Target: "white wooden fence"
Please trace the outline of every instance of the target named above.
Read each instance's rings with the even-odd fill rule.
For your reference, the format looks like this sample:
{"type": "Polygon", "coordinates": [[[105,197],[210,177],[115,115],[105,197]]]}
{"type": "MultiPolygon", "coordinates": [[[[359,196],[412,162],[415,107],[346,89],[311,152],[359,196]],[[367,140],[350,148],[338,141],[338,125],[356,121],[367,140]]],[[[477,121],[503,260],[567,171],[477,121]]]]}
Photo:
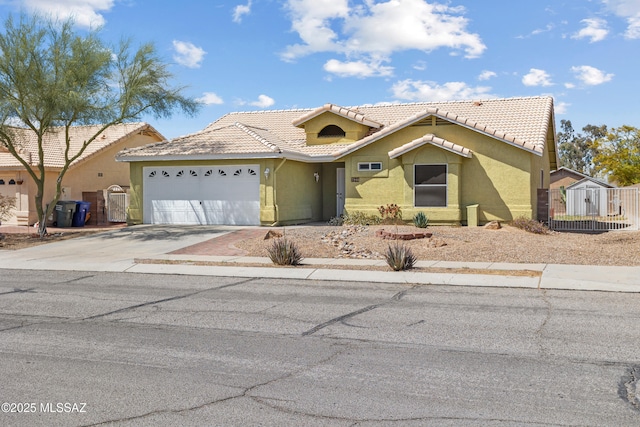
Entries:
{"type": "Polygon", "coordinates": [[[555,189],[549,190],[549,227],[554,230],[561,231],[597,231],[620,230],[640,230],[639,188],[606,188],[594,186],[569,189],[555,189]]]}

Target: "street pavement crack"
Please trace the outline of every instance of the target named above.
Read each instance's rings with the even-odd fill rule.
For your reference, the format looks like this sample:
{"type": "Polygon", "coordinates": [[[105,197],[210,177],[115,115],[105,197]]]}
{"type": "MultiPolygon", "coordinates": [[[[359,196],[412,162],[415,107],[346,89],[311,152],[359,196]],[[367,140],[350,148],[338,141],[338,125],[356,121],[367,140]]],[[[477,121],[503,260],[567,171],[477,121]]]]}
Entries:
{"type": "Polygon", "coordinates": [[[105,317],[111,315],[129,311],[148,306],[182,299],[186,298],[206,292],[218,290],[234,286],[237,286],[255,280],[255,278],[252,278],[231,284],[199,290],[197,291],[182,295],[175,296],[158,300],[150,301],[108,312],[84,318],[81,320],[92,320],[105,317]]]}
{"type": "Polygon", "coordinates": [[[551,317],[553,308],[551,303],[548,297],[546,290],[542,290],[542,299],[545,304],[547,308],[545,318],[541,324],[535,332],[538,342],[540,352],[543,357],[549,356],[549,349],[544,345],[544,341],[543,336],[545,329],[551,317]]]}
{"type": "Polygon", "coordinates": [[[6,295],[20,293],[36,293],[35,288],[22,289],[18,288],[14,288],[14,290],[0,293],[0,297],[2,295],[6,295]]]}
{"type": "MultiPolygon", "coordinates": [[[[252,391],[260,387],[266,386],[288,378],[307,370],[328,362],[346,351],[346,348],[341,348],[327,357],[309,366],[305,366],[286,373],[277,377],[242,389],[242,392],[229,396],[186,408],[176,409],[165,409],[153,411],[147,413],[124,418],[103,421],[98,423],[82,426],[85,427],[92,427],[110,424],[118,424],[129,421],[144,419],[155,415],[171,413],[172,414],[178,414],[193,411],[240,398],[249,398],[260,402],[260,397],[254,397],[249,395],[252,391]]],[[[265,403],[269,408],[271,406],[265,403]]],[[[273,409],[280,410],[277,407],[273,409]]]]}
{"type": "Polygon", "coordinates": [[[410,289],[404,290],[393,295],[389,300],[367,306],[360,309],[343,315],[329,320],[314,327],[302,333],[302,336],[308,336],[313,334],[327,327],[337,323],[341,323],[349,319],[359,315],[370,311],[393,302],[396,302],[402,299],[411,289],[415,288],[415,285],[410,289]]]}

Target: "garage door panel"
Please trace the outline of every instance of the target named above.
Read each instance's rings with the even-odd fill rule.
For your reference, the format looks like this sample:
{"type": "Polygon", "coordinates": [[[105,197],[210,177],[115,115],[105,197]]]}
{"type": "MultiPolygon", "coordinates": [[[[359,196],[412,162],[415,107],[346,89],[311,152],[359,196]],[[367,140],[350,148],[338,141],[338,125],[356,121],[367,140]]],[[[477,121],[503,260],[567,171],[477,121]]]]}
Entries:
{"type": "Polygon", "coordinates": [[[206,224],[205,217],[200,200],[153,200],[153,224],[206,224]]]}
{"type": "Polygon", "coordinates": [[[202,202],[205,217],[208,224],[248,225],[255,225],[255,218],[259,218],[260,209],[259,202],[251,201],[234,201],[212,200],[208,200],[202,202]]]}
{"type": "Polygon", "coordinates": [[[218,224],[241,225],[259,225],[260,210],[259,175],[259,165],[226,165],[207,167],[162,167],[144,168],[144,222],[163,224],[218,224]]]}

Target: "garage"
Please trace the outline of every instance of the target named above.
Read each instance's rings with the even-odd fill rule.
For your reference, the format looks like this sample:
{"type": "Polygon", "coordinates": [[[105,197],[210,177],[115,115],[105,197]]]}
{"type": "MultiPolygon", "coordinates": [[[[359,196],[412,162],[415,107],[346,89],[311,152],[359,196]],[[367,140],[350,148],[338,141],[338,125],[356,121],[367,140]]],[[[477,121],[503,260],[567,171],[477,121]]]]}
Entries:
{"type": "Polygon", "coordinates": [[[259,165],[225,165],[223,166],[187,166],[143,167],[144,205],[143,222],[151,224],[163,224],[242,225],[260,225],[260,174],[259,165]]]}

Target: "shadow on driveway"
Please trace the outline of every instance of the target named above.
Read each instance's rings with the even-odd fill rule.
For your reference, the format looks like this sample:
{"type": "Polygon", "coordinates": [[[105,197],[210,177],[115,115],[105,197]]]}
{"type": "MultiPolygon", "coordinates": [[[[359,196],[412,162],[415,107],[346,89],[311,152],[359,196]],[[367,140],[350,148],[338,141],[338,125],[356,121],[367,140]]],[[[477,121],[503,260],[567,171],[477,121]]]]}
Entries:
{"type": "Polygon", "coordinates": [[[135,226],[130,226],[117,230],[101,233],[100,237],[104,239],[117,239],[126,238],[139,241],[176,241],[191,237],[199,236],[203,234],[212,235],[229,232],[246,228],[239,226],[210,226],[188,225],[137,225],[135,226]]]}

